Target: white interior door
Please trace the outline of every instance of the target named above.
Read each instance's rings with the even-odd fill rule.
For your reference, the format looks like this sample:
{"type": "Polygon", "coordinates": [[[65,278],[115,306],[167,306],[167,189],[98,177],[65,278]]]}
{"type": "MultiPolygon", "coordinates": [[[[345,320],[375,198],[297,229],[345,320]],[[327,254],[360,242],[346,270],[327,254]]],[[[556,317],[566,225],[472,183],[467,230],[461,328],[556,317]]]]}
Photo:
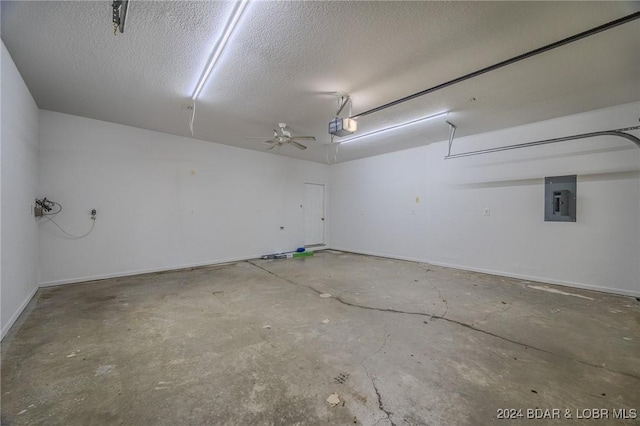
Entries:
{"type": "Polygon", "coordinates": [[[305,245],[313,245],[324,244],[324,185],[320,184],[305,183],[304,215],[305,223],[305,245]]]}

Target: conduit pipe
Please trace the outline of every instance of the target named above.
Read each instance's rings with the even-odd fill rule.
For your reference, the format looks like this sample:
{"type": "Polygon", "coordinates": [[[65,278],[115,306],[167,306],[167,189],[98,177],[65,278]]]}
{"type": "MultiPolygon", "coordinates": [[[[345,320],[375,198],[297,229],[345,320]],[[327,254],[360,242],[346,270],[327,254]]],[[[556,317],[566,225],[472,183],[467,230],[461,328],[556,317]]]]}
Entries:
{"type": "Polygon", "coordinates": [[[640,129],[640,126],[626,128],[595,132],[556,138],[518,144],[467,152],[452,155],[451,153],[452,138],[450,138],[449,145],[449,154],[443,158],[447,159],[451,159],[478,155],[496,152],[529,147],[573,140],[602,136],[615,136],[622,137],[631,141],[640,149],[640,139],[637,137],[624,132],[632,130],[636,130],[640,129]]]}

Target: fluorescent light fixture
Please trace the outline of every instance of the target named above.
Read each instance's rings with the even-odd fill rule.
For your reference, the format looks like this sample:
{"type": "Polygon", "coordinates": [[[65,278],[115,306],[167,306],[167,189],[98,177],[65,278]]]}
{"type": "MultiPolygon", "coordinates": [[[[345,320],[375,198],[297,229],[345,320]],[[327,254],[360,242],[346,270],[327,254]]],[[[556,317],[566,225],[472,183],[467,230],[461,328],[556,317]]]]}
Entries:
{"type": "Polygon", "coordinates": [[[447,116],[449,112],[446,111],[435,114],[410,121],[396,125],[391,126],[371,132],[341,141],[340,140],[340,144],[348,143],[356,140],[375,135],[394,130],[409,126],[420,123],[426,121],[438,118],[447,116]]]}
{"type": "Polygon", "coordinates": [[[196,100],[203,88],[216,63],[220,57],[225,47],[227,42],[238,22],[249,0],[240,0],[235,3],[231,16],[226,25],[222,36],[218,41],[205,70],[201,76],[195,89],[192,95],[192,100],[196,100]]]}

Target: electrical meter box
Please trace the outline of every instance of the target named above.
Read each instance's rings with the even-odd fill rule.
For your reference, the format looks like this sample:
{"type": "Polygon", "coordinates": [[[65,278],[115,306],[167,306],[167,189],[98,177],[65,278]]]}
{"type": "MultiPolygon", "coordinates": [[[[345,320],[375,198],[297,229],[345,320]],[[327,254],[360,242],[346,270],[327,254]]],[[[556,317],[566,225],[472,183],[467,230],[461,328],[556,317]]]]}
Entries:
{"type": "Polygon", "coordinates": [[[545,204],[544,208],[545,216],[545,221],[576,222],[577,175],[569,175],[567,176],[545,177],[545,204]]]}

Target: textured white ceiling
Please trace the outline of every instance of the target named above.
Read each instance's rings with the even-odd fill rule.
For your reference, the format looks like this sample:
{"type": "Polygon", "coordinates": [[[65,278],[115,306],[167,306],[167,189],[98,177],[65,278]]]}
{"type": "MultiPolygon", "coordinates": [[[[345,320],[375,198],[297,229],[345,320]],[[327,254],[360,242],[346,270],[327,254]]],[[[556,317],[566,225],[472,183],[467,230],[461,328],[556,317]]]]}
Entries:
{"type": "MultiPolygon", "coordinates": [[[[352,95],[354,114],[394,100],[640,10],[640,2],[395,2],[251,1],[198,101],[194,128],[195,138],[264,151],[266,145],[246,137],[270,137],[277,122],[287,122],[293,133],[317,136],[305,152],[286,145],[268,152],[321,162],[334,161],[335,146],[328,146],[327,122],[335,115],[337,100],[330,92],[343,91],[352,95]]],[[[131,0],[124,34],[112,35],[110,0],[81,2],[2,2],[2,37],[40,108],[190,137],[189,112],[184,108],[233,7],[231,2],[151,1],[131,0]]],[[[359,134],[445,110],[451,111],[448,119],[458,125],[457,136],[463,136],[633,101],[640,100],[640,20],[616,28],[386,110],[359,119],[359,134]]],[[[446,140],[449,129],[442,119],[408,129],[340,146],[338,162],[446,140]]]]}

